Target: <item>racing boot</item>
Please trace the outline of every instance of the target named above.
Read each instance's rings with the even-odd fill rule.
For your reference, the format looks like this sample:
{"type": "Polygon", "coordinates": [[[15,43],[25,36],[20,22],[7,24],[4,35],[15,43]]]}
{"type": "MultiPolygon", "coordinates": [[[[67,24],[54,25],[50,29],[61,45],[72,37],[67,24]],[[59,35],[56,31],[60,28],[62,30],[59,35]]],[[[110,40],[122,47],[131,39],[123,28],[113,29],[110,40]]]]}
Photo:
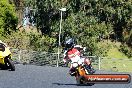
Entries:
{"type": "Polygon", "coordinates": [[[92,73],[95,73],[96,70],[93,68],[91,64],[90,65],[90,69],[92,73]]]}
{"type": "Polygon", "coordinates": [[[95,73],[95,71],[91,65],[92,64],[88,65],[85,65],[85,69],[88,71],[85,73],[89,74],[91,74],[95,73]]]}
{"type": "Polygon", "coordinates": [[[71,68],[69,71],[69,73],[71,76],[75,76],[75,68],[71,68]]]}

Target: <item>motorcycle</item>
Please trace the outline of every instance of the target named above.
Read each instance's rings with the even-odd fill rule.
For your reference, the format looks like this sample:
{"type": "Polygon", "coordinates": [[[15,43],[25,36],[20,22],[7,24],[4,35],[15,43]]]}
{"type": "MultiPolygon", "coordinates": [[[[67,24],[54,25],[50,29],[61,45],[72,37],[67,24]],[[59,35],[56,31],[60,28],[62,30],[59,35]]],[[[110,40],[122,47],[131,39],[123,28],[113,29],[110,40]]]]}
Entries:
{"type": "Polygon", "coordinates": [[[92,67],[91,70],[91,72],[87,70],[87,65],[83,64],[85,65],[80,65],[76,64],[79,66],[76,67],[71,69],[69,73],[71,76],[75,76],[75,78],[78,86],[79,85],[87,85],[91,86],[95,84],[93,83],[88,83],[86,76],[89,76],[87,75],[95,73],[95,71],[92,67]]]}
{"type": "Polygon", "coordinates": [[[12,59],[12,55],[10,50],[9,47],[7,47],[4,43],[0,43],[0,68],[3,69],[10,69],[11,71],[15,71],[15,66],[12,59]]]}

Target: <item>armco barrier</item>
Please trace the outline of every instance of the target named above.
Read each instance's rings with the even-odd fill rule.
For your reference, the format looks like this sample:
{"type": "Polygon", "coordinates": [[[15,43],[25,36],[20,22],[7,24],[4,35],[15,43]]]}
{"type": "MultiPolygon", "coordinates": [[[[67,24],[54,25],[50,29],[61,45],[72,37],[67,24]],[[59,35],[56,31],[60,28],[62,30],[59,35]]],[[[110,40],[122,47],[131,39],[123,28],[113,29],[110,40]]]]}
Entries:
{"type": "MultiPolygon", "coordinates": [[[[13,57],[14,61],[17,63],[32,64],[39,65],[44,66],[42,65],[55,66],[66,66],[63,62],[63,55],[62,52],[59,56],[60,56],[58,61],[58,55],[57,53],[49,53],[45,52],[33,51],[23,50],[15,49],[11,49],[11,50],[13,57]]],[[[85,56],[91,59],[93,66],[97,69],[99,69],[99,62],[98,57],[94,56],[85,56]]]]}
{"type": "MultiPolygon", "coordinates": [[[[41,52],[37,51],[20,50],[18,50],[20,49],[11,49],[11,50],[13,57],[13,58],[16,63],[31,64],[43,66],[45,65],[50,66],[63,66],[61,67],[68,66],[64,64],[63,61],[63,56],[62,52],[59,56],[60,56],[58,60],[58,54],[56,53],[41,52]]],[[[93,56],[89,56],[85,55],[85,57],[90,58],[90,59],[92,62],[92,64],[95,69],[104,70],[116,71],[123,72],[132,72],[132,59],[123,59],[111,58],[101,57],[93,56]]]]}

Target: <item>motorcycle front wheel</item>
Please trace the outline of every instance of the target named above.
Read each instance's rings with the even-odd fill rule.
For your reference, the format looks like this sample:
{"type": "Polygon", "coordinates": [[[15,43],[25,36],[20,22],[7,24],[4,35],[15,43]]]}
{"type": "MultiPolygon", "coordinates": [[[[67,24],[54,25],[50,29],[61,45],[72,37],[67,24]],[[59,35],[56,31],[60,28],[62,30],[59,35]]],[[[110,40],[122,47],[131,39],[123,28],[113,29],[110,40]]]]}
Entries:
{"type": "Polygon", "coordinates": [[[15,66],[12,60],[8,57],[6,61],[7,66],[11,71],[15,71],[15,66]]]}
{"type": "Polygon", "coordinates": [[[76,81],[78,86],[85,85],[86,83],[85,78],[82,76],[80,76],[76,78],[76,81]]]}
{"type": "Polygon", "coordinates": [[[88,83],[85,78],[86,77],[80,76],[76,79],[77,82],[77,86],[93,86],[95,84],[93,83],[88,83]]]}

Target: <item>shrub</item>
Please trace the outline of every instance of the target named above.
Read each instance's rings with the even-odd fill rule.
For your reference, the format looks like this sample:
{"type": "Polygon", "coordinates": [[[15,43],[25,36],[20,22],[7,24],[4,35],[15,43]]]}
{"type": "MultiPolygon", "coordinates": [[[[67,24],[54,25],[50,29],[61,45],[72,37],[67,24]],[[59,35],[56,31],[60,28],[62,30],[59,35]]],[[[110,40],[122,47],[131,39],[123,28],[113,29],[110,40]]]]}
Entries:
{"type": "Polygon", "coordinates": [[[121,45],[119,50],[129,57],[130,59],[132,56],[132,49],[127,46],[128,45],[122,44],[124,45],[121,45]]]}

